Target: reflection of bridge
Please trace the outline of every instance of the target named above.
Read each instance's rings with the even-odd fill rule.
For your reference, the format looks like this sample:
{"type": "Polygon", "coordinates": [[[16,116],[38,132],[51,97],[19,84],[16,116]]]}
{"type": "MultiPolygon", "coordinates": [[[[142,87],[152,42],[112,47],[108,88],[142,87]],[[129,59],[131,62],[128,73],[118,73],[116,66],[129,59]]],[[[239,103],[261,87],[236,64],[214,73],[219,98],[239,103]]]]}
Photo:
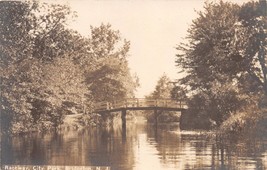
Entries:
{"type": "Polygon", "coordinates": [[[157,120],[159,114],[161,114],[157,111],[178,111],[182,112],[187,109],[187,104],[183,101],[178,101],[170,99],[152,99],[134,98],[130,98],[132,99],[127,99],[119,101],[111,102],[100,102],[95,105],[95,110],[94,112],[101,114],[101,115],[106,113],[117,112],[121,112],[122,124],[122,128],[125,129],[126,127],[126,114],[127,110],[152,110],[154,111],[155,119],[155,123],[157,126],[157,120]]]}

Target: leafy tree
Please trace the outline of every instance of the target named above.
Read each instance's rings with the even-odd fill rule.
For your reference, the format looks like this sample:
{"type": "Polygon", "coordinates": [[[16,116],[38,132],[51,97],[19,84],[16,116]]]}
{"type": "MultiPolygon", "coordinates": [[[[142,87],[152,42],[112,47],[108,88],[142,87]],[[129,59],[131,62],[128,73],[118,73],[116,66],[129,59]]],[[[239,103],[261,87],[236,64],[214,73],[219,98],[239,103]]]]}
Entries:
{"type": "Polygon", "coordinates": [[[39,58],[44,61],[49,61],[53,60],[53,58],[61,56],[72,51],[75,44],[73,41],[74,32],[66,29],[67,21],[71,18],[75,17],[75,14],[71,12],[70,8],[68,6],[64,5],[52,4],[48,4],[44,3],[40,4],[35,4],[36,8],[34,17],[33,22],[34,29],[31,30],[30,33],[34,39],[33,42],[33,48],[32,57],[39,58]]]}
{"type": "Polygon", "coordinates": [[[242,5],[241,9],[239,13],[238,31],[236,33],[239,39],[236,39],[236,44],[240,45],[240,51],[241,55],[249,61],[248,67],[246,69],[246,74],[253,80],[254,84],[258,85],[263,91],[266,97],[267,93],[267,59],[266,55],[267,41],[267,6],[265,0],[260,0],[262,1],[256,2],[252,1],[242,5]]]}
{"type": "Polygon", "coordinates": [[[188,31],[189,34],[187,38],[190,43],[178,45],[177,49],[180,53],[177,55],[176,62],[179,67],[182,67],[187,74],[187,76],[181,80],[181,83],[190,86],[190,90],[209,89],[213,81],[216,80],[220,83],[231,82],[236,76],[238,72],[242,71],[243,67],[240,67],[246,63],[242,57],[238,53],[235,46],[233,46],[235,37],[235,25],[238,19],[238,15],[239,6],[226,2],[220,1],[220,3],[212,4],[214,3],[206,3],[204,7],[205,11],[203,12],[199,12],[199,17],[193,21],[193,23],[188,31]]]}
{"type": "Polygon", "coordinates": [[[1,125],[4,131],[21,132],[54,128],[61,124],[64,115],[71,113],[80,113],[91,112],[93,101],[112,100],[120,98],[132,97],[135,89],[138,85],[138,79],[130,74],[127,59],[130,44],[127,40],[122,41],[118,31],[111,30],[110,25],[102,25],[99,27],[92,27],[92,36],[88,38],[83,37],[75,31],[66,28],[67,21],[75,16],[67,6],[33,2],[6,2],[1,2],[0,9],[0,44],[1,108],[1,125]]]}
{"type": "MultiPolygon", "coordinates": [[[[147,100],[152,99],[169,99],[172,97],[173,87],[174,89],[173,83],[172,83],[170,78],[164,73],[158,80],[154,90],[150,95],[146,96],[146,98],[147,100]]],[[[176,112],[166,111],[157,112],[157,116],[152,113],[148,111],[147,112],[146,116],[148,120],[153,122],[155,120],[155,116],[157,117],[158,115],[158,121],[163,122],[168,122],[179,121],[179,116],[176,112]]]]}
{"type": "MultiPolygon", "coordinates": [[[[67,58],[58,58],[52,63],[47,64],[40,66],[42,70],[40,75],[38,77],[41,77],[38,82],[31,86],[32,87],[38,88],[38,93],[34,92],[35,96],[31,99],[30,103],[32,104],[31,114],[34,119],[34,123],[42,125],[42,122],[48,121],[52,122],[51,126],[57,127],[60,123],[66,114],[78,112],[83,113],[85,107],[90,108],[90,95],[87,87],[85,83],[85,78],[80,70],[79,66],[74,64],[71,58],[65,57],[67,58]]],[[[33,79],[38,81],[37,77],[33,79]]]]}
{"type": "Polygon", "coordinates": [[[73,16],[68,6],[60,5],[51,5],[43,3],[41,4],[37,2],[17,2],[13,1],[9,2],[5,1],[6,2],[1,2],[1,15],[0,22],[1,26],[0,30],[1,36],[1,55],[2,53],[1,62],[1,68],[9,66],[9,62],[18,62],[26,58],[39,58],[43,60],[50,60],[54,57],[58,56],[63,55],[62,51],[66,52],[69,47],[70,43],[66,43],[70,36],[69,30],[65,29],[66,23],[68,18],[73,16]]]}
{"type": "MultiPolygon", "coordinates": [[[[244,89],[250,86],[255,86],[259,87],[259,83],[255,84],[251,78],[255,78],[264,80],[263,76],[259,76],[259,64],[255,63],[255,58],[262,47],[258,46],[263,42],[262,38],[258,39],[259,34],[252,33],[251,28],[244,25],[245,20],[240,23],[241,16],[244,14],[245,7],[240,7],[235,4],[221,1],[217,3],[206,3],[204,7],[204,12],[199,12],[198,18],[194,20],[188,32],[189,34],[187,38],[188,43],[179,45],[176,49],[179,51],[176,62],[179,67],[183,68],[187,75],[180,80],[180,84],[185,85],[193,95],[191,99],[193,104],[192,107],[194,114],[198,114],[202,113],[213,121],[214,121],[217,127],[225,120],[249,103],[251,93],[244,93],[244,89]],[[199,98],[204,98],[205,102],[200,103],[202,110],[193,109],[199,107],[197,103],[192,101],[199,98]],[[248,80],[252,80],[246,87],[242,84],[248,80]],[[250,30],[249,36],[245,34],[244,30],[250,30]],[[255,38],[260,43],[256,43],[255,38]],[[252,44],[257,47],[252,48],[252,44]]],[[[254,30],[261,30],[263,26],[261,21],[258,27],[254,29],[255,25],[251,26],[254,30]]]]}
{"type": "Polygon", "coordinates": [[[10,63],[14,63],[23,59],[31,54],[31,50],[32,44],[31,45],[32,38],[29,33],[33,28],[32,22],[33,18],[32,11],[34,7],[27,3],[21,2],[12,2],[2,1],[0,7],[0,23],[1,27],[0,28],[0,37],[1,35],[0,44],[0,50],[1,55],[0,62],[1,69],[8,67],[10,63]],[[18,55],[18,51],[19,53],[21,55],[18,55]]]}
{"type": "Polygon", "coordinates": [[[0,59],[1,63],[1,100],[1,123],[6,122],[3,130],[10,130],[12,126],[15,127],[23,126],[23,124],[16,124],[13,122],[24,122],[22,123],[30,122],[23,127],[27,128],[31,125],[32,119],[29,112],[31,105],[27,103],[27,95],[29,91],[24,88],[26,84],[22,80],[27,77],[22,74],[28,67],[27,63],[23,62],[30,53],[30,45],[28,46],[25,42],[30,42],[31,38],[28,33],[31,28],[31,18],[32,18],[30,5],[20,2],[1,2],[0,10],[1,14],[0,21],[1,25],[0,30],[1,40],[0,46],[1,46],[0,50],[1,55],[0,59]]]}
{"type": "Polygon", "coordinates": [[[186,88],[180,85],[175,82],[173,82],[174,84],[172,89],[170,93],[171,93],[171,98],[176,100],[179,101],[186,101],[188,97],[187,96],[188,91],[185,89],[186,88]]]}
{"type": "Polygon", "coordinates": [[[171,98],[171,92],[173,88],[173,84],[171,82],[170,78],[164,73],[159,79],[157,82],[155,89],[148,97],[148,98],[159,99],[164,99],[164,98],[166,99],[171,98]]]}
{"type": "Polygon", "coordinates": [[[131,75],[130,70],[128,64],[127,58],[130,45],[129,41],[121,41],[121,37],[118,31],[113,31],[110,24],[106,25],[102,24],[101,26],[97,27],[91,27],[91,37],[89,38],[91,54],[95,60],[93,61],[94,68],[88,68],[86,75],[87,75],[87,82],[91,91],[95,101],[108,101],[112,102],[115,100],[122,99],[128,97],[133,97],[135,89],[138,87],[138,78],[131,75]]]}
{"type": "Polygon", "coordinates": [[[77,65],[77,60],[85,55],[86,49],[89,46],[84,45],[87,40],[82,39],[80,35],[75,32],[65,28],[67,17],[71,15],[69,8],[61,5],[56,5],[40,4],[36,2],[15,2],[1,2],[0,11],[0,21],[1,25],[0,30],[1,37],[0,50],[1,55],[0,59],[1,67],[1,113],[3,113],[1,117],[1,126],[3,124],[6,131],[10,130],[14,132],[19,132],[32,130],[44,126],[51,126],[55,127],[59,125],[62,119],[62,113],[67,109],[72,107],[81,108],[81,104],[85,102],[85,97],[88,93],[88,90],[84,83],[83,73],[80,69],[81,65],[77,65]],[[68,103],[69,107],[62,106],[68,103]]]}

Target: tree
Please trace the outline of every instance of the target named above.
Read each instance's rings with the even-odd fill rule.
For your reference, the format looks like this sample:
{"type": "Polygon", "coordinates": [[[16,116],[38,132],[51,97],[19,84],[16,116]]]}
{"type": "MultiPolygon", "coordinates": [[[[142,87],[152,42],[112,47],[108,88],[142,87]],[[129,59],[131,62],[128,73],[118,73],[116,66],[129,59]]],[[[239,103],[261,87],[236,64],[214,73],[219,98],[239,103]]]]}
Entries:
{"type": "Polygon", "coordinates": [[[206,3],[204,7],[205,11],[203,12],[199,12],[199,17],[193,21],[193,23],[188,31],[189,34],[187,38],[189,42],[188,44],[182,44],[176,48],[180,52],[177,56],[176,61],[177,65],[183,69],[187,74],[187,76],[181,80],[182,84],[186,84],[193,90],[201,88],[207,89],[211,88],[211,84],[215,79],[222,83],[226,81],[232,81],[236,76],[238,72],[242,71],[243,67],[240,67],[247,62],[237,53],[236,46],[233,45],[235,37],[235,24],[238,19],[238,6],[225,2],[221,1],[218,4],[206,3]]]}
{"type": "Polygon", "coordinates": [[[102,25],[99,27],[91,27],[92,36],[88,38],[83,37],[77,32],[66,27],[69,19],[75,17],[75,13],[71,12],[70,7],[62,5],[33,2],[6,2],[1,2],[0,11],[0,43],[0,52],[1,56],[0,60],[1,92],[1,125],[4,131],[21,132],[25,132],[33,130],[43,130],[57,127],[62,123],[62,119],[66,114],[81,113],[87,113],[92,111],[93,102],[102,101],[112,101],[118,98],[132,97],[138,84],[138,79],[130,74],[127,59],[130,44],[127,40],[122,41],[118,31],[113,31],[110,25],[102,25]]]}
{"type": "Polygon", "coordinates": [[[171,82],[170,78],[164,73],[159,79],[157,82],[156,87],[155,85],[155,89],[148,97],[148,98],[157,99],[167,99],[171,98],[171,92],[173,88],[173,84],[171,82]]]}
{"type": "MultiPolygon", "coordinates": [[[[254,63],[253,54],[245,55],[245,51],[252,48],[246,45],[248,41],[244,37],[248,35],[246,34],[240,37],[241,32],[242,32],[239,24],[240,20],[240,14],[243,14],[242,10],[238,5],[221,1],[217,3],[206,3],[204,7],[204,12],[199,12],[199,17],[193,21],[193,23],[188,31],[188,43],[179,45],[177,49],[179,52],[176,62],[178,66],[182,68],[187,75],[179,81],[183,85],[193,94],[191,101],[195,104],[190,106],[197,108],[198,104],[192,101],[199,98],[205,99],[202,108],[202,113],[213,121],[214,121],[217,127],[220,126],[223,121],[249,103],[251,94],[246,93],[239,87],[242,85],[241,80],[244,80],[245,76],[248,73],[252,71],[254,75],[259,75],[254,71],[258,70],[257,64],[254,63]]],[[[195,109],[196,114],[201,113],[195,109]]]]}
{"type": "Polygon", "coordinates": [[[185,89],[186,88],[180,85],[175,82],[173,82],[174,84],[172,89],[170,93],[171,93],[171,98],[176,100],[179,101],[186,101],[188,97],[187,95],[188,91],[185,89]]]}
{"type": "Polygon", "coordinates": [[[91,27],[91,37],[89,38],[91,55],[95,59],[93,63],[94,67],[88,67],[86,74],[87,78],[87,82],[91,91],[95,101],[107,101],[112,102],[115,100],[121,99],[129,97],[133,97],[135,89],[138,87],[138,78],[132,76],[129,69],[128,64],[127,58],[130,45],[130,42],[125,40],[121,42],[121,37],[119,31],[113,31],[110,24],[106,25],[102,24],[101,26],[97,27],[91,27]]]}
{"type": "Polygon", "coordinates": [[[0,32],[1,37],[0,44],[0,52],[1,56],[0,58],[1,80],[1,125],[6,125],[3,127],[3,131],[7,131],[11,129],[11,123],[15,126],[23,126],[13,123],[13,122],[30,122],[24,126],[25,129],[30,128],[32,119],[29,113],[31,106],[27,101],[27,96],[29,93],[28,89],[25,88],[26,84],[22,82],[27,81],[27,76],[23,74],[27,68],[29,70],[29,65],[25,61],[31,54],[31,43],[32,38],[28,33],[32,28],[32,16],[31,12],[32,8],[29,4],[21,2],[1,2],[0,8],[0,25],[1,23],[0,32]],[[28,44],[24,42],[30,42],[28,44]]]}
{"type": "MultiPolygon", "coordinates": [[[[154,90],[150,95],[146,96],[147,101],[148,100],[151,99],[170,99],[172,96],[172,92],[174,87],[172,81],[171,83],[171,79],[164,73],[158,80],[154,90]]],[[[165,122],[165,123],[168,122],[179,121],[179,115],[177,115],[177,112],[167,111],[159,111],[158,110],[157,115],[150,113],[150,115],[148,110],[146,116],[149,122],[150,121],[154,121],[156,116],[158,120],[158,121],[165,122]],[[157,117],[158,115],[160,117],[157,117]]]]}
{"type": "Polygon", "coordinates": [[[266,13],[267,6],[265,0],[260,0],[262,1],[256,2],[252,1],[247,3],[242,6],[239,15],[239,28],[237,32],[237,36],[239,37],[235,42],[241,46],[241,50],[242,56],[250,61],[249,66],[246,70],[246,74],[248,74],[253,80],[255,82],[261,87],[266,97],[267,94],[267,57],[266,53],[267,43],[267,11],[266,13]]]}
{"type": "Polygon", "coordinates": [[[85,55],[86,47],[85,41],[80,35],[73,31],[66,29],[66,25],[67,17],[71,15],[69,8],[61,5],[56,5],[40,4],[36,2],[1,2],[0,11],[0,31],[1,37],[0,50],[1,56],[0,61],[1,67],[1,125],[4,125],[4,131],[20,132],[34,130],[42,124],[45,126],[58,126],[62,118],[63,107],[67,102],[69,106],[64,106],[65,110],[72,107],[74,102],[76,109],[81,108],[85,100],[85,95],[88,95],[88,90],[84,83],[84,76],[80,65],[76,64],[78,59],[85,55]],[[48,122],[48,124],[43,123],[48,122]]]}
{"type": "MultiPolygon", "coordinates": [[[[62,120],[66,114],[80,113],[84,113],[86,107],[90,110],[90,96],[89,91],[85,83],[85,78],[79,66],[74,64],[71,58],[66,57],[57,59],[52,63],[47,64],[41,66],[42,72],[40,74],[44,76],[33,86],[30,86],[38,88],[38,93],[34,93],[35,95],[30,102],[32,105],[31,113],[35,124],[40,124],[40,128],[44,128],[41,126],[43,122],[51,122],[53,127],[57,127],[62,121],[62,120]]],[[[38,77],[33,79],[38,80],[38,77]]]]}
{"type": "Polygon", "coordinates": [[[32,38],[28,33],[33,28],[32,23],[32,13],[31,15],[32,8],[29,4],[21,2],[1,2],[0,9],[0,15],[1,13],[0,22],[1,25],[0,30],[0,37],[1,35],[0,43],[1,57],[0,62],[2,68],[8,67],[11,62],[15,62],[23,57],[27,56],[30,52],[31,47],[31,43],[24,43],[27,42],[31,42],[32,38]],[[17,55],[18,50],[20,53],[20,55],[17,55]]]}

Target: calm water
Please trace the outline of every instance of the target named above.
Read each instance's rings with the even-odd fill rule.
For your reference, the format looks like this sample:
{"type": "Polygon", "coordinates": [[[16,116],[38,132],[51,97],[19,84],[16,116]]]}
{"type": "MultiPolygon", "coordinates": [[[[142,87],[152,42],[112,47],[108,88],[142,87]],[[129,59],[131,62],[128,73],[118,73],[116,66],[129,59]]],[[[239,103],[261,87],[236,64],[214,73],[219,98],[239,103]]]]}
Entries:
{"type": "Polygon", "coordinates": [[[182,131],[176,126],[160,126],[156,129],[149,125],[143,124],[139,124],[127,123],[126,138],[120,127],[107,129],[95,128],[89,130],[61,132],[57,133],[35,134],[23,135],[10,138],[2,138],[2,164],[39,165],[65,165],[104,166],[110,166],[112,170],[156,170],[197,169],[267,169],[267,139],[266,135],[258,137],[246,137],[242,140],[222,141],[217,141],[209,140],[202,134],[196,132],[182,131]]]}

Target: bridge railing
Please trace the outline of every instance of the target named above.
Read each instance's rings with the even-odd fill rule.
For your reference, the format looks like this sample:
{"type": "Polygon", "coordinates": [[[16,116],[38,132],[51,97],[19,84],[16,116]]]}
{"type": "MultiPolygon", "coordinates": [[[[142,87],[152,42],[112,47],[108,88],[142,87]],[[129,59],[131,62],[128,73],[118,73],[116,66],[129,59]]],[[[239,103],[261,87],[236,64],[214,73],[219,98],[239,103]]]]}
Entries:
{"type": "Polygon", "coordinates": [[[100,102],[95,105],[95,111],[104,111],[108,110],[124,108],[143,107],[159,107],[178,108],[185,109],[187,106],[185,102],[183,101],[178,101],[170,99],[154,99],[136,98],[129,98],[131,99],[120,100],[122,101],[106,102],[100,102]]]}

